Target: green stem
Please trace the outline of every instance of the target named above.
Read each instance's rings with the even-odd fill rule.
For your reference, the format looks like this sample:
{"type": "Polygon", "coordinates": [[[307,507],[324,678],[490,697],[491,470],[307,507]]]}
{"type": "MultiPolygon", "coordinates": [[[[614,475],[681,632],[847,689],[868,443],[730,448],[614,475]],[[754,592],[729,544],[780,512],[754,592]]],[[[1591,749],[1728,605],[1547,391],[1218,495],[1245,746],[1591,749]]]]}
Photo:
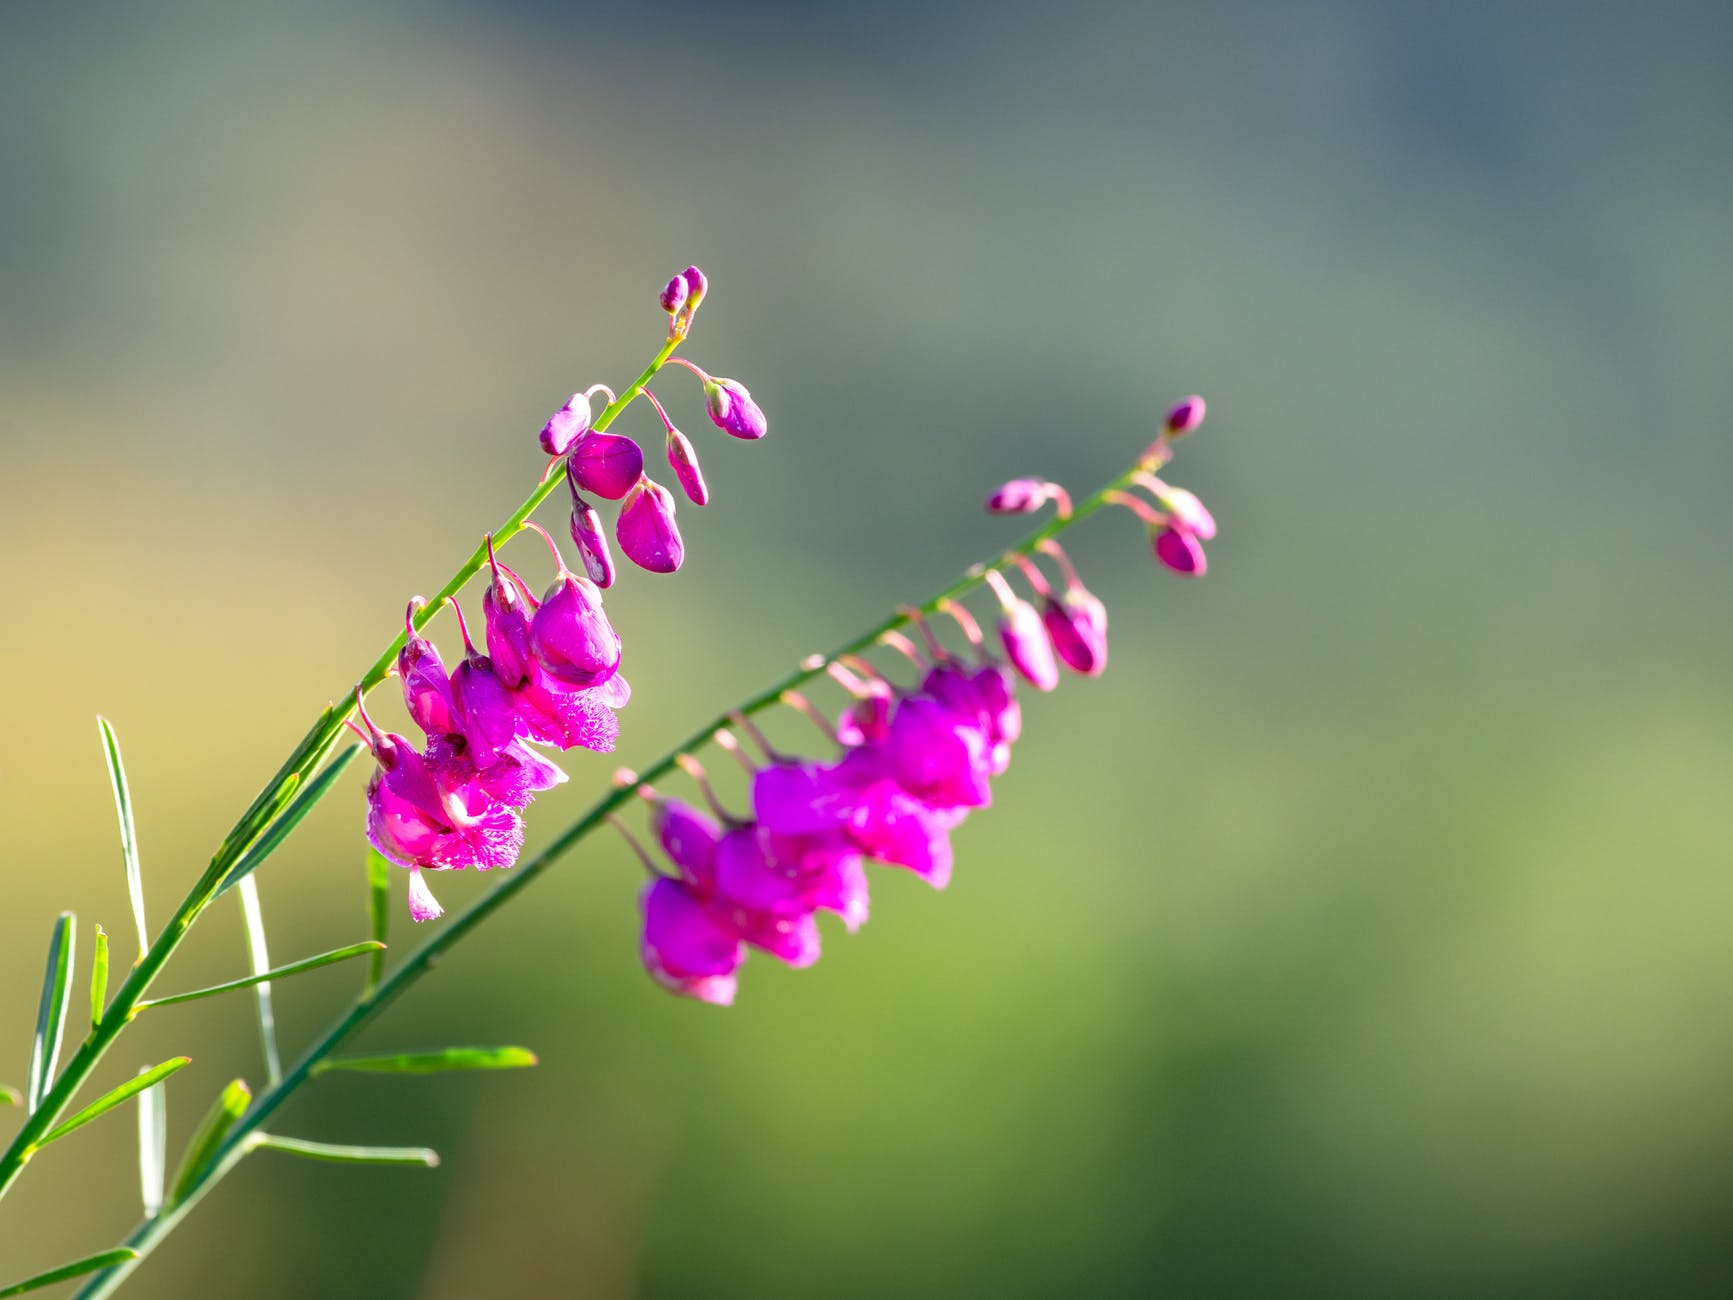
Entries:
{"type": "MultiPolygon", "coordinates": [[[[0,1158],[0,1197],[4,1196],[110,1046],[129,1023],[150,986],[234,867],[335,747],[355,706],[353,689],[326,710],[221,843],[213,859],[149,949],[141,954],[126,981],[0,1158]]],[[[591,427],[604,431],[657,374],[685,336],[669,337],[639,377],[604,409],[591,427]]],[[[485,542],[463,563],[413,621],[418,630],[432,618],[443,602],[460,591],[484,566],[487,554],[485,542]]],[[[493,534],[496,547],[520,532],[532,512],[561,484],[556,473],[539,485],[493,534]]],[[[364,696],[386,678],[407,635],[399,632],[355,685],[364,696]]]]}
{"type": "Polygon", "coordinates": [[[247,1151],[253,1135],[328,1059],[436,965],[442,955],[541,875],[647,786],[677,770],[681,757],[708,744],[739,715],[755,715],[778,703],[784,695],[822,676],[830,663],[871,650],[888,634],[910,626],[919,618],[935,616],[985,582],[990,572],[1000,571],[1110,503],[1111,494],[1124,490],[1141,467],[1135,464],[1079,504],[1067,518],[1054,518],[988,562],[974,566],[915,609],[903,609],[820,659],[804,661],[801,667],[730,712],[714,718],[625,784],[614,788],[528,862],[520,865],[495,887],[432,934],[381,981],[365,990],[285,1074],[281,1082],[261,1094],[252,1108],[229,1133],[205,1172],[191,1181],[187,1199],[159,1217],[143,1221],[123,1244],[139,1254],[89,1282],[78,1300],[108,1297],[175,1226],[188,1208],[229,1172],[247,1151]]]}

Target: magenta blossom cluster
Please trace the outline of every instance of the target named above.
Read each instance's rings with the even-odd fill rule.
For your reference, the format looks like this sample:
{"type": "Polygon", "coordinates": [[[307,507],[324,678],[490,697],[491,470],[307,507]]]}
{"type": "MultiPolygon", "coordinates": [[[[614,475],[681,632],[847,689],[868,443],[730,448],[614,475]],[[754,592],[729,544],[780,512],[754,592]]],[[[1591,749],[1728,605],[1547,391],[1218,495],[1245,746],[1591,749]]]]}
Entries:
{"type": "MultiPolygon", "coordinates": [[[[643,450],[633,438],[594,429],[592,401],[597,392],[606,392],[613,406],[613,394],[598,384],[568,400],[545,424],[539,436],[544,452],[563,459],[572,505],[570,531],[587,575],[602,588],[612,584],[616,570],[603,526],[590,496],[620,502],[614,537],[628,559],[648,571],[667,574],[681,567],[685,549],[676,520],[675,494],[647,474],[643,450]]],[[[766,417],[744,386],[731,379],[717,379],[691,363],[675,357],[674,362],[692,371],[702,381],[707,413],[714,424],[737,438],[756,440],[767,433],[766,417]]],[[[644,394],[660,417],[664,430],[664,452],[670,471],[688,500],[701,507],[711,498],[693,444],[675,425],[660,401],[645,388],[644,394]]],[[[670,279],[658,299],[670,317],[670,337],[683,338],[709,286],[702,272],[694,266],[670,279]]]]}
{"type": "Polygon", "coordinates": [[[522,810],[535,794],[566,781],[566,774],[532,746],[611,751],[619,734],[615,710],[627,703],[630,688],[619,672],[622,642],[605,615],[599,589],[589,578],[568,571],[554,546],[558,576],[538,601],[519,577],[495,558],[489,541],[491,580],[483,597],[485,651],[474,644],[461,609],[454,602],[465,647],[464,659],[449,672],[434,644],[416,631],[413,619],[421,603],[413,601],[406,616],[407,636],[396,665],[408,713],[427,739],[419,750],[403,736],[380,731],[356,699],[377,768],[367,788],[369,842],[388,860],[410,870],[410,912],[417,922],[436,918],[442,911],[423,878],[424,871],[503,868],[514,865],[523,841],[522,810]]]}
{"type": "MultiPolygon", "coordinates": [[[[1058,684],[1061,668],[1089,678],[1105,671],[1108,614],[1057,542],[1049,538],[1035,548],[1055,561],[1063,577],[1057,588],[1022,548],[982,574],[1000,600],[999,658],[986,652],[980,628],[961,605],[941,603],[968,636],[975,654],[961,659],[945,650],[917,616],[928,643],[926,655],[896,633],[886,638],[923,667],[917,684],[897,688],[858,658],[823,665],[855,695],[834,725],[816,714],[803,696],[783,697],[824,726],[840,751],[830,760],[794,760],[763,746],[767,759],[750,776],[751,816],[731,816],[704,787],[715,815],[653,792],[651,826],[671,871],[650,863],[655,878],[642,894],[641,959],[654,980],[675,993],[720,1005],[732,1004],[747,951],[756,948],[796,968],[812,965],[820,956],[819,912],[835,912],[852,933],[868,915],[867,860],[910,870],[938,889],[948,884],[954,862],[950,835],[971,811],[990,804],[992,780],[1005,771],[1022,727],[1017,678],[1047,692],[1058,684]],[[1009,575],[1020,570],[1038,603],[1018,595],[1009,575]]],[[[1131,481],[1154,495],[1162,509],[1120,490],[1105,497],[1136,511],[1155,534],[1154,554],[1166,567],[1192,576],[1204,572],[1200,546],[1195,563],[1174,563],[1169,535],[1192,547],[1215,534],[1214,520],[1193,494],[1166,486],[1151,473],[1170,456],[1170,443],[1202,421],[1201,398],[1177,406],[1131,481]]],[[[995,489],[987,504],[994,513],[1029,513],[1053,502],[1063,517],[1071,514],[1071,499],[1059,484],[1020,478],[995,489]]]]}

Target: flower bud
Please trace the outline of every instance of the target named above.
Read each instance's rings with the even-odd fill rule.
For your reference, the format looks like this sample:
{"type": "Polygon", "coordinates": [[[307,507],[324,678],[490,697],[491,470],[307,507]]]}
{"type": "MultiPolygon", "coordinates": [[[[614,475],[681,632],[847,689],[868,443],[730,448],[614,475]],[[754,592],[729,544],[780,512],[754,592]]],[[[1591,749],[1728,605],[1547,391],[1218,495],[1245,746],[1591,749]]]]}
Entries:
{"type": "Polygon", "coordinates": [[[1107,614],[1105,606],[1098,598],[1081,586],[1071,586],[1057,599],[1049,597],[1042,609],[1043,623],[1057,658],[1070,670],[1085,676],[1098,676],[1105,670],[1107,659],[1107,614]]]}
{"type": "Polygon", "coordinates": [[[599,515],[588,502],[574,491],[572,512],[570,522],[570,534],[577,549],[586,574],[598,587],[607,588],[613,584],[616,571],[599,515]]]}
{"type": "Polygon", "coordinates": [[[1058,672],[1053,649],[1040,616],[1032,606],[1018,598],[1002,602],[1003,616],[999,626],[1001,642],[1012,665],[1021,676],[1040,691],[1052,691],[1058,684],[1058,672]]]}
{"type": "Polygon", "coordinates": [[[616,523],[616,536],[623,551],[634,563],[651,572],[670,573],[678,569],[683,560],[683,543],[675,521],[675,503],[672,495],[664,486],[642,476],[622,504],[616,523]]]}
{"type": "Polygon", "coordinates": [[[653,806],[649,819],[651,830],[668,857],[688,881],[707,887],[713,882],[715,853],[723,835],[723,828],[711,817],[679,800],[658,798],[653,806]]]}
{"type": "Polygon", "coordinates": [[[689,284],[684,274],[676,274],[666,285],[661,292],[659,301],[663,310],[672,316],[678,313],[687,303],[689,294],[689,284]]]}
{"type": "Polygon", "coordinates": [[[1162,509],[1172,517],[1172,525],[1178,530],[1192,534],[1203,541],[1211,540],[1216,536],[1217,526],[1212,514],[1192,492],[1152,480],[1159,485],[1159,490],[1151,489],[1162,509]]]}
{"type": "Polygon", "coordinates": [[[591,403],[583,393],[573,394],[568,402],[552,415],[541,431],[540,440],[543,450],[551,456],[563,455],[589,430],[592,418],[591,403]]]}
{"type": "Polygon", "coordinates": [[[689,309],[696,310],[707,292],[708,286],[707,279],[702,271],[694,265],[689,267],[682,273],[682,277],[686,282],[689,293],[687,304],[689,309]]]}
{"type": "Polygon", "coordinates": [[[1188,531],[1172,527],[1157,529],[1153,544],[1153,552],[1159,562],[1181,576],[1194,577],[1204,576],[1207,566],[1205,554],[1196,536],[1188,531]]]}
{"type": "Polygon", "coordinates": [[[501,572],[496,564],[491,582],[483,596],[486,646],[495,672],[505,687],[516,687],[528,675],[531,658],[529,643],[530,615],[527,599],[511,578],[501,572]]]}
{"type": "MultiPolygon", "coordinates": [[[[430,737],[457,731],[449,675],[434,644],[416,632],[411,623],[408,629],[406,641],[397,661],[406,707],[413,721],[430,737]]],[[[416,606],[412,604],[408,615],[413,616],[416,606]]]]}
{"type": "Polygon", "coordinates": [[[568,479],[573,488],[591,492],[610,500],[618,500],[629,491],[643,471],[643,455],[637,443],[624,436],[590,431],[572,447],[567,463],[568,479]]]}
{"type": "Polygon", "coordinates": [[[1008,482],[995,489],[986,500],[986,508],[988,512],[999,514],[1018,514],[1035,512],[1050,499],[1053,485],[1043,480],[1031,478],[1019,478],[1008,482]]]}
{"type": "Polygon", "coordinates": [[[587,579],[565,572],[555,581],[531,621],[531,648],[537,662],[549,677],[566,686],[589,687],[603,683],[617,671],[620,660],[621,643],[603,611],[600,591],[587,579]]]}
{"type": "Polygon", "coordinates": [[[1185,398],[1170,409],[1164,424],[1165,431],[1168,437],[1175,438],[1182,436],[1198,428],[1204,420],[1206,412],[1206,401],[1200,396],[1193,395],[1185,398]]]}
{"type": "Polygon", "coordinates": [[[666,450],[669,463],[684,492],[695,505],[704,506],[709,500],[708,490],[693,447],[687,438],[676,429],[668,428],[666,450]]]}
{"type": "Polygon", "coordinates": [[[767,433],[767,422],[763,412],[753,400],[745,387],[731,379],[712,379],[705,380],[704,391],[709,415],[713,423],[733,436],[745,439],[759,439],[767,433]]]}

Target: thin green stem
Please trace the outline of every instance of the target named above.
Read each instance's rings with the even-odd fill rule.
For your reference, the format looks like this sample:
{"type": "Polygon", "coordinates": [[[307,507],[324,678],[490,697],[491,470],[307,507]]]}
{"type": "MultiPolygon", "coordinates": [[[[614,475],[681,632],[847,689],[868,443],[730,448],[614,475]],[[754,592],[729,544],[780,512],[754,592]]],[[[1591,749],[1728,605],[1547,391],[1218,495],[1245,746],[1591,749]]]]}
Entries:
{"type": "Polygon", "coordinates": [[[782,696],[826,674],[829,664],[870,650],[886,636],[935,615],[985,582],[989,573],[999,571],[1102,509],[1139,469],[1136,464],[1078,504],[1069,517],[1052,519],[988,562],[976,565],[917,607],[903,609],[825,656],[805,660],[798,669],[737,707],[711,720],[626,783],[614,788],[528,862],[520,865],[495,887],[427,938],[381,981],[367,988],[285,1074],[281,1082],[261,1094],[251,1109],[229,1133],[207,1169],[190,1183],[187,1199],[159,1217],[143,1221],[124,1244],[139,1254],[89,1282],[78,1300],[93,1300],[110,1295],[191,1207],[247,1153],[256,1133],[304,1083],[321,1072],[321,1065],[436,965],[441,956],[528,886],[638,794],[639,790],[672,773],[692,751],[699,749],[740,718],[755,715],[778,703],[782,696]]]}
{"type": "MultiPolygon", "coordinates": [[[[149,949],[143,953],[105,1011],[0,1157],[0,1197],[4,1196],[115,1039],[125,1029],[154,980],[234,868],[336,746],[355,705],[355,689],[340,693],[342,703],[329,706],[226,836],[207,867],[149,949]]],[[[685,336],[668,337],[637,379],[606,407],[591,427],[604,431],[652,380],[685,336]]],[[[413,620],[418,629],[431,619],[441,604],[462,589],[486,564],[486,542],[475,550],[413,620]]],[[[535,488],[524,501],[492,534],[496,547],[521,531],[532,512],[560,485],[561,477],[553,474],[535,488]]],[[[386,678],[407,635],[399,633],[355,684],[363,696],[386,678]]]]}

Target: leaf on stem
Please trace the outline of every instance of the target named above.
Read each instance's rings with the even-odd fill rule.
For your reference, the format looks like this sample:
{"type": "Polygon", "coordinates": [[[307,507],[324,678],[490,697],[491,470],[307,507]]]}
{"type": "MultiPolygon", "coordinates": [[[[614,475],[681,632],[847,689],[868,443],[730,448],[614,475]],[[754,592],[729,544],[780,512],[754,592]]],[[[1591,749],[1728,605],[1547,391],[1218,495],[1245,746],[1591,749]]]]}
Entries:
{"type": "Polygon", "coordinates": [[[167,1122],[166,1094],[162,1086],[152,1085],[139,1093],[138,1104],[140,1189],[145,1217],[150,1218],[158,1214],[163,1206],[166,1168],[167,1122]]]}
{"type": "Polygon", "coordinates": [[[187,1193],[202,1173],[227,1134],[244,1113],[253,1096],[243,1079],[235,1079],[225,1087],[188,1144],[170,1194],[170,1204],[178,1203],[187,1193]]]}
{"type": "MultiPolygon", "coordinates": [[[[369,848],[367,855],[367,868],[369,887],[369,916],[371,937],[383,945],[388,937],[391,882],[391,864],[376,850],[369,848]]],[[[383,948],[370,959],[366,988],[369,992],[378,985],[384,970],[383,948]]]]}
{"type": "Polygon", "coordinates": [[[439,1155],[430,1148],[356,1146],[320,1143],[259,1133],[249,1140],[249,1148],[276,1150],[313,1159],[342,1163],[386,1165],[417,1165],[432,1168],[439,1164],[439,1155]]]}
{"type": "Polygon", "coordinates": [[[339,754],[315,777],[307,784],[230,871],[217,891],[218,896],[240,882],[258,868],[269,855],[277,849],[322,798],[332,784],[362,751],[362,746],[354,745],[339,754]]]}
{"type": "Polygon", "coordinates": [[[387,1054],[326,1059],[315,1065],[313,1073],[317,1075],[332,1071],[405,1074],[426,1074],[468,1070],[491,1070],[530,1067],[539,1063],[535,1054],[526,1048],[507,1046],[449,1048],[432,1052],[387,1054]]]}
{"type": "Polygon", "coordinates": [[[59,916],[52,932],[35,1033],[28,1089],[28,1108],[34,1112],[51,1085],[55,1073],[68,1007],[75,943],[75,916],[68,911],[59,916]]]}
{"type": "Polygon", "coordinates": [[[8,1086],[0,1085],[0,1105],[7,1105],[17,1107],[23,1105],[23,1098],[17,1090],[8,1086]]]}
{"type": "Polygon", "coordinates": [[[137,1011],[206,998],[291,976],[379,950],[385,946],[375,941],[368,940],[235,980],[189,992],[141,1002],[138,1006],[137,1011]]]}
{"type": "Polygon", "coordinates": [[[96,1100],[48,1132],[36,1145],[40,1148],[73,1132],[156,1084],[190,1063],[190,1057],[181,1056],[173,1058],[149,1069],[96,1100]]]}
{"type": "Polygon", "coordinates": [[[250,982],[256,986],[256,1012],[269,1083],[274,1087],[282,1078],[281,1060],[275,1033],[274,1012],[269,982],[270,968],[260,902],[256,882],[251,876],[245,876],[240,883],[240,896],[246,928],[249,956],[255,977],[250,982]]]}
{"type": "Polygon", "coordinates": [[[116,1248],[54,1269],[0,1289],[0,1297],[12,1297],[139,1258],[139,1252],[129,1248],[116,1248]]]}
{"type": "Polygon", "coordinates": [[[138,854],[133,809],[117,737],[112,726],[106,718],[98,716],[98,723],[117,810],[128,889],[136,930],[139,957],[143,956],[149,945],[145,919],[141,869],[138,854]]]}
{"type": "Polygon", "coordinates": [[[101,1021],[106,1000],[109,967],[108,938],[102,927],[97,924],[95,931],[93,966],[90,992],[91,996],[91,1022],[94,1028],[101,1021]]]}

